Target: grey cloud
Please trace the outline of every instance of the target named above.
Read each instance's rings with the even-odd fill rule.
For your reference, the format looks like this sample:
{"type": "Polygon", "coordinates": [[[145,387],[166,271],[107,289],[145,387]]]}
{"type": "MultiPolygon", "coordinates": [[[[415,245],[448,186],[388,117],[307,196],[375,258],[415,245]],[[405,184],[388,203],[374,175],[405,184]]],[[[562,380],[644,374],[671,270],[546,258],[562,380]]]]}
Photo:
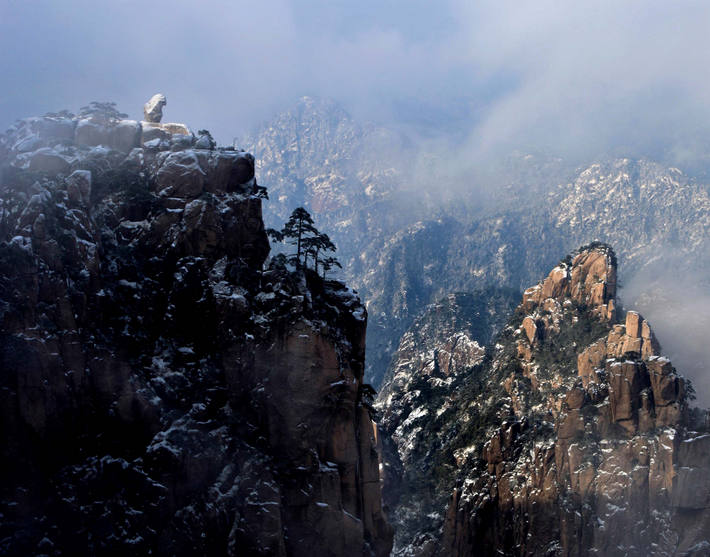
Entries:
{"type": "Polygon", "coordinates": [[[5,126],[17,117],[65,107],[74,109],[91,100],[116,100],[123,110],[138,118],[143,101],[158,90],[168,95],[167,118],[209,128],[225,143],[304,93],[339,98],[354,114],[385,122],[413,124],[424,135],[452,132],[451,143],[459,146],[461,159],[475,161],[513,149],[543,149],[587,156],[613,148],[627,153],[655,151],[663,155],[687,159],[703,157],[710,120],[710,89],[706,69],[710,63],[710,50],[703,48],[710,5],[703,2],[622,2],[566,3],[547,0],[532,2],[406,2],[402,0],[348,2],[274,0],[269,2],[119,2],[70,1],[4,4],[0,16],[1,71],[8,85],[0,97],[0,123],[5,126]],[[439,112],[443,130],[433,129],[439,112]]]}
{"type": "Polygon", "coordinates": [[[669,357],[680,373],[692,380],[698,396],[697,404],[703,407],[710,407],[710,376],[707,372],[707,337],[710,330],[710,284],[707,278],[707,270],[695,269],[683,272],[678,272],[683,266],[674,264],[676,257],[670,253],[661,253],[658,266],[650,272],[640,273],[630,278],[622,290],[621,294],[628,309],[637,309],[648,319],[663,348],[663,354],[669,357]]]}

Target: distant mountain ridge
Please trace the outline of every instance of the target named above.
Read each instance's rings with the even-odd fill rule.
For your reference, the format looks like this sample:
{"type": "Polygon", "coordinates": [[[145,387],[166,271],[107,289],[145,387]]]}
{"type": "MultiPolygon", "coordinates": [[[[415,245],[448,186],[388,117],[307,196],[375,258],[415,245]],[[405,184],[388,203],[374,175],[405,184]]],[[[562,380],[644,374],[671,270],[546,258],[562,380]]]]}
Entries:
{"type": "MultiPolygon", "coordinates": [[[[291,209],[302,204],[312,209],[320,227],[335,239],[347,278],[362,294],[371,316],[368,332],[367,380],[379,386],[403,333],[425,306],[453,291],[468,291],[492,285],[521,289],[545,272],[564,253],[595,239],[617,246],[622,271],[621,284],[637,284],[633,277],[644,276],[657,287],[669,268],[698,280],[710,279],[710,200],[707,187],[676,170],[647,160],[612,159],[591,164],[571,172],[560,160],[518,154],[496,163],[502,183],[486,193],[486,204],[478,203],[477,186],[435,183],[411,189],[419,147],[391,130],[356,122],[335,102],[307,97],[266,125],[244,145],[257,154],[263,183],[268,187],[272,198],[265,206],[266,218],[280,224],[291,209]],[[437,191],[449,188],[454,192],[443,195],[437,205],[437,191]]],[[[671,336],[667,342],[679,344],[675,354],[685,355],[693,324],[677,322],[687,333],[671,336]]],[[[681,358],[676,365],[692,367],[691,375],[699,376],[703,364],[681,358]]],[[[644,311],[655,317],[668,309],[655,308],[647,295],[644,311]]],[[[647,290],[645,283],[639,291],[629,292],[636,299],[647,290]]]]}

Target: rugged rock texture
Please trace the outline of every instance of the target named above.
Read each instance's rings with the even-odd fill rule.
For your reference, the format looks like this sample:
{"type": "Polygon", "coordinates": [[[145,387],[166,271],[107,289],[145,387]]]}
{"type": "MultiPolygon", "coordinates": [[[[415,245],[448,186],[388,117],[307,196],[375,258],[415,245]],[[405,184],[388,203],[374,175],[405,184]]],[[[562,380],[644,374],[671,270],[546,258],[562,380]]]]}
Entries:
{"type": "Polygon", "coordinates": [[[150,100],[144,105],[144,120],[147,122],[159,123],[162,118],[162,109],[167,103],[165,95],[159,93],[152,96],[150,100]]]}
{"type": "Polygon", "coordinates": [[[310,272],[292,272],[276,261],[263,270],[269,248],[261,215],[264,190],[256,184],[252,155],[230,149],[198,149],[192,136],[177,133],[145,141],[145,130],[133,122],[115,121],[95,127],[101,132],[87,140],[80,120],[63,115],[23,121],[2,138],[2,177],[0,215],[0,425],[3,476],[0,480],[0,552],[9,555],[354,555],[388,555],[393,535],[381,511],[376,429],[369,416],[368,393],[363,387],[366,311],[355,294],[336,281],[324,281],[310,272]],[[124,149],[115,138],[131,136],[124,149]]]}
{"type": "MultiPolygon", "coordinates": [[[[640,307],[638,294],[652,290],[668,293],[668,283],[687,274],[694,283],[710,274],[710,200],[706,183],[698,183],[680,171],[645,160],[601,160],[574,169],[558,159],[521,154],[504,158],[486,175],[450,181],[438,175],[426,180],[429,161],[437,156],[392,130],[356,121],[333,101],[306,98],[265,125],[243,143],[258,156],[261,180],[268,187],[273,199],[266,216],[267,224],[279,228],[293,209],[303,205],[316,214],[338,246],[341,261],[347,262],[345,275],[367,301],[370,317],[366,378],[378,388],[403,335],[427,305],[454,291],[471,291],[497,284],[522,290],[546,273],[563,254],[596,238],[617,247],[625,285],[641,274],[648,279],[633,291],[635,307],[640,307]]],[[[666,338],[667,346],[687,371],[698,378],[704,371],[705,353],[691,349],[699,343],[686,341],[706,324],[696,317],[692,326],[680,316],[675,327],[684,333],[666,338]]],[[[661,316],[689,304],[685,288],[672,300],[657,294],[643,307],[646,314],[655,309],[661,316]]],[[[700,290],[707,291],[707,279],[700,290]]]]}
{"type": "MultiPolygon", "coordinates": [[[[373,272],[379,263],[378,257],[395,233],[428,213],[419,195],[412,195],[413,170],[413,145],[402,135],[384,127],[355,121],[344,109],[332,100],[305,97],[241,141],[244,147],[256,156],[261,182],[267,185],[272,202],[266,206],[264,218],[267,225],[279,229],[294,209],[302,205],[315,217],[321,228],[326,229],[338,248],[338,257],[343,264],[346,280],[360,288],[366,286],[362,278],[373,272]]],[[[381,306],[372,311],[368,332],[367,379],[378,386],[401,336],[410,324],[411,319],[393,329],[390,318],[379,314],[387,308],[381,306]]],[[[428,298],[412,312],[412,319],[428,303],[436,300],[428,298]]],[[[413,275],[422,274],[415,264],[411,269],[413,275]]],[[[368,285],[368,293],[362,297],[368,300],[372,291],[368,285]]]]}
{"type": "MultiPolygon", "coordinates": [[[[493,332],[500,330],[508,319],[520,294],[511,290],[490,288],[484,291],[452,294],[426,308],[402,338],[377,400],[383,455],[384,496],[396,533],[398,546],[408,542],[408,535],[420,529],[430,521],[426,509],[432,507],[431,499],[436,497],[436,484],[426,477],[426,471],[437,460],[442,441],[436,438],[437,424],[451,404],[450,394],[473,367],[484,359],[486,345],[490,343],[493,332]]],[[[438,501],[441,507],[445,502],[445,498],[438,501]]]]}
{"type": "MultiPolygon", "coordinates": [[[[690,283],[707,282],[710,244],[710,198],[706,184],[697,183],[676,169],[669,169],[649,161],[621,159],[593,165],[569,177],[551,174],[548,184],[560,183],[536,199],[519,190],[506,191],[507,207],[503,198],[489,210],[459,214],[449,209],[440,211],[445,215],[419,222],[401,230],[382,248],[366,249],[363,260],[373,262],[371,270],[353,281],[368,299],[368,308],[374,319],[372,328],[383,322],[382,331],[404,331],[423,306],[451,291],[470,290],[496,283],[523,290],[554,265],[561,254],[596,239],[618,247],[622,283],[631,284],[635,275],[646,278],[633,289],[634,297],[651,288],[662,291],[678,279],[691,276],[690,283]]],[[[692,354],[692,342],[672,350],[696,377],[702,375],[702,358],[683,358],[684,353],[692,354]]],[[[683,311],[687,320],[677,319],[677,325],[684,328],[685,335],[674,335],[673,340],[681,342],[692,333],[688,318],[700,321],[683,311]]],[[[657,295],[646,306],[664,314],[663,295],[657,295]]],[[[463,193],[460,205],[467,206],[463,193]]],[[[686,298],[685,305],[692,307],[692,301],[686,298]]]]}
{"type": "MultiPolygon", "coordinates": [[[[409,539],[398,542],[403,555],[704,555],[710,546],[709,509],[704,487],[710,477],[710,456],[702,451],[708,438],[705,414],[688,408],[689,386],[660,352],[660,347],[649,325],[637,312],[619,310],[616,301],[616,257],[605,244],[592,244],[559,263],[542,282],[526,291],[513,319],[497,338],[494,349],[446,394],[448,406],[440,412],[446,422],[420,422],[422,436],[438,435],[441,456],[420,469],[419,481],[436,476],[434,495],[421,509],[432,523],[408,532],[409,539]],[[449,491],[446,513],[438,497],[449,491]]],[[[411,409],[417,415],[435,411],[431,399],[411,409]]],[[[389,412],[391,404],[382,400],[382,413],[389,412]]]]}

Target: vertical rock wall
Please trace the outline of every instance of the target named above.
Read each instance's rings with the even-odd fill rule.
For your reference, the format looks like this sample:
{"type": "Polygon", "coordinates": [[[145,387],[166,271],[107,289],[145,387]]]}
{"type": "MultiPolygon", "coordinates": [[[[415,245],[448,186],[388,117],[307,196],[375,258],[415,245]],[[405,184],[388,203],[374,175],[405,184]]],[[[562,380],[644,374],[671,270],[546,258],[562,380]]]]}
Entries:
{"type": "Polygon", "coordinates": [[[355,294],[337,282],[325,281],[309,271],[295,273],[277,264],[263,268],[269,249],[261,214],[264,190],[255,183],[253,157],[232,149],[217,149],[180,129],[160,128],[151,139],[134,122],[85,122],[61,116],[27,121],[4,138],[0,196],[0,415],[3,477],[0,481],[0,550],[3,554],[94,555],[137,554],[192,555],[388,555],[392,533],[382,515],[374,427],[363,404],[362,383],[366,313],[355,294]]]}
{"type": "Polygon", "coordinates": [[[480,461],[474,458],[461,466],[458,485],[450,497],[439,555],[612,555],[703,555],[708,547],[706,480],[710,477],[710,458],[702,450],[708,436],[689,412],[686,382],[659,352],[660,347],[648,323],[636,312],[628,311],[622,323],[615,324],[615,258],[609,248],[599,244],[582,250],[572,259],[559,264],[541,284],[526,291],[517,316],[518,329],[509,328],[490,367],[491,378],[502,380],[510,409],[483,441],[480,461]]]}

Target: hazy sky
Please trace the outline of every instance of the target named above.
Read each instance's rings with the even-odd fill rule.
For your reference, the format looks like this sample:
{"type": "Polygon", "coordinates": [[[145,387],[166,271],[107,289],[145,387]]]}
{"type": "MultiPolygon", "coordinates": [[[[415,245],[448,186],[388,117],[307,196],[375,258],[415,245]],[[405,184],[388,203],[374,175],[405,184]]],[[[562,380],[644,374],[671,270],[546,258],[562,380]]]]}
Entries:
{"type": "Polygon", "coordinates": [[[491,150],[536,147],[592,154],[611,148],[623,153],[674,154],[680,159],[697,156],[710,142],[710,50],[707,46],[710,1],[536,1],[300,0],[152,2],[83,0],[23,1],[0,0],[0,127],[5,128],[17,118],[65,108],[75,110],[93,100],[113,100],[135,119],[142,115],[142,103],[158,90],[168,96],[164,119],[210,129],[221,142],[229,142],[303,94],[335,97],[358,117],[413,126],[424,135],[444,132],[462,147],[461,157],[486,156],[491,150]]]}
{"type": "Polygon", "coordinates": [[[710,1],[596,0],[587,1],[515,0],[317,0],[203,1],[0,0],[0,129],[6,129],[15,119],[65,108],[75,111],[92,100],[112,100],[133,118],[142,118],[142,104],[157,91],[168,97],[164,119],[211,130],[220,143],[229,143],[306,94],[338,99],[356,117],[404,127],[428,142],[439,156],[436,181],[425,175],[425,183],[467,184],[470,169],[493,154],[540,149],[552,155],[579,156],[585,163],[602,154],[645,156],[675,163],[687,170],[699,161],[710,169],[710,1]]]}

